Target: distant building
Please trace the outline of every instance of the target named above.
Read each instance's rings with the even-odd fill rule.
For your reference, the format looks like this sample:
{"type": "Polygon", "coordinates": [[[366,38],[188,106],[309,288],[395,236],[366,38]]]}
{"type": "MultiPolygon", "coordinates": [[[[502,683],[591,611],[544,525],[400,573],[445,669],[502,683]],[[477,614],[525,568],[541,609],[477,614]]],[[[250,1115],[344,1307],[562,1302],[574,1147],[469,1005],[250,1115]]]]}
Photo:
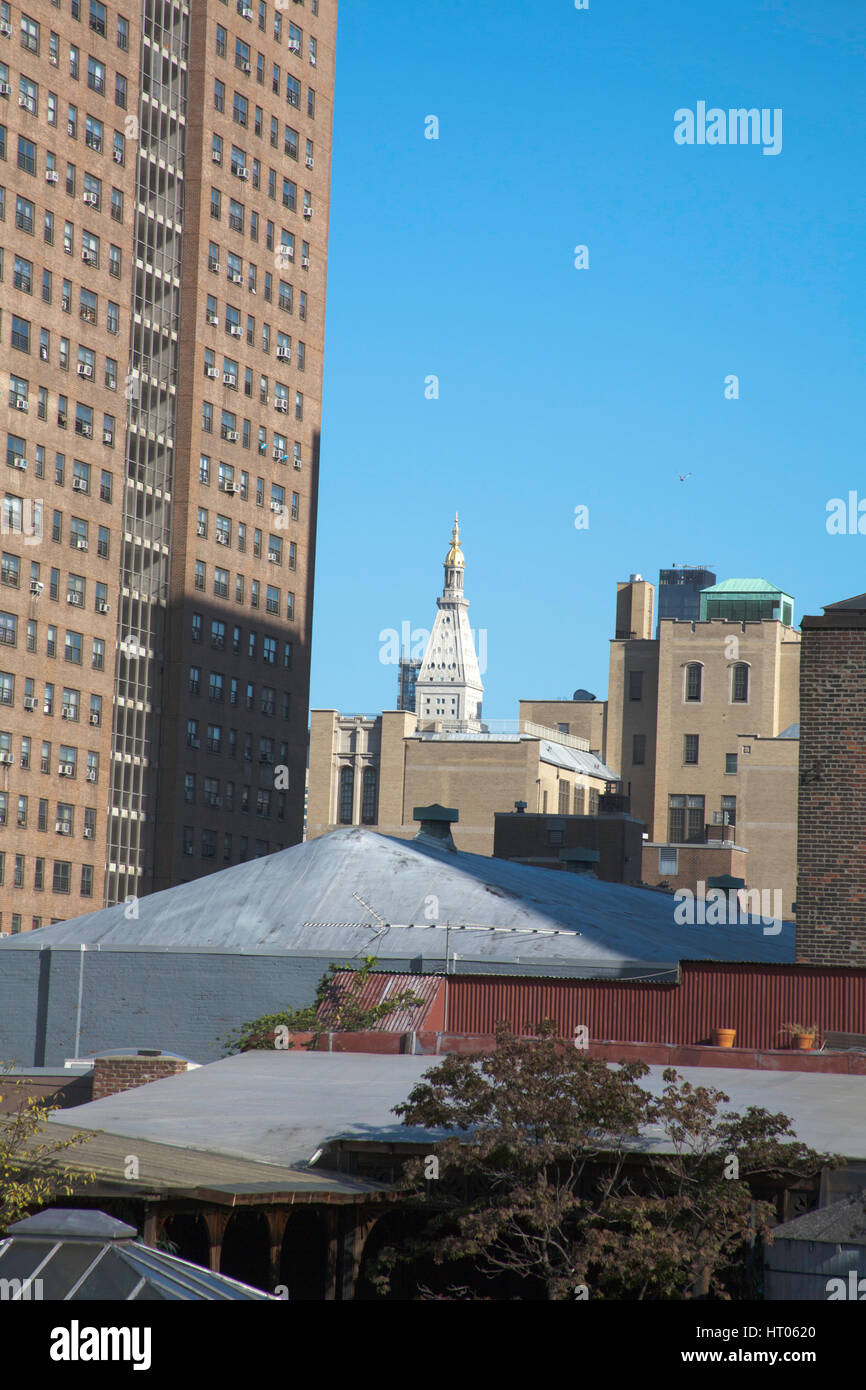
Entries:
{"type": "Polygon", "coordinates": [[[398,668],[398,696],[397,709],[401,711],[416,712],[416,684],[422,665],[421,658],[400,657],[398,668]]]}
{"type": "MultiPolygon", "coordinates": [[[[659,571],[658,602],[658,623],[665,619],[675,619],[683,621],[700,619],[700,591],[716,584],[716,574],[705,567],[681,565],[659,571]]],[[[656,638],[660,634],[657,627],[656,638]]]]}
{"type": "Polygon", "coordinates": [[[458,726],[465,731],[481,731],[483,686],[468,616],[469,601],[465,596],[463,585],[465,562],[460,544],[458,520],[455,516],[450,547],[444,563],[445,581],[442,597],[437,599],[437,612],[425,655],[416,682],[416,710],[422,722],[441,721],[448,726],[458,726]]]}

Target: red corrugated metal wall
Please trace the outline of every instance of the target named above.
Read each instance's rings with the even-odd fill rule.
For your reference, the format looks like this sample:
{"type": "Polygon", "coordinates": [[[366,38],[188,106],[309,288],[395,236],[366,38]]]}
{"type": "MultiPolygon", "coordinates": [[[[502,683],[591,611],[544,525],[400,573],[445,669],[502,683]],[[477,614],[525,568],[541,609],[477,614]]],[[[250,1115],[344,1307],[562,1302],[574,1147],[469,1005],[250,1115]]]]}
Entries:
{"type": "Polygon", "coordinates": [[[530,1032],[544,1018],[554,1018],[568,1037],[578,1025],[588,1025],[591,1039],[682,1044],[708,1042],[714,1027],[736,1028],[736,1047],[773,1048],[790,1045],[780,1034],[783,1023],[817,1023],[820,1030],[866,1033],[866,970],[699,962],[681,964],[682,984],[649,984],[603,981],[499,977],[448,976],[446,1031],[490,1034],[501,1020],[519,1032],[530,1032]]]}

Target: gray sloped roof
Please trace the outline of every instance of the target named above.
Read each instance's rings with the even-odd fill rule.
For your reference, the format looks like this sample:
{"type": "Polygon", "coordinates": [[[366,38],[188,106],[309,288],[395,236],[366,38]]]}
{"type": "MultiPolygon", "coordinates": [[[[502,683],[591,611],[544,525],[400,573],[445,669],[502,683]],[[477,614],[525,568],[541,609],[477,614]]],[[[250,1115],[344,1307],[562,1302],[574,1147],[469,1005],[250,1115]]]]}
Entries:
{"type": "Polygon", "coordinates": [[[853,1194],[827,1206],[812,1211],[774,1228],[773,1239],[783,1239],[849,1245],[866,1245],[866,1204],[861,1196],[853,1194]]]}
{"type": "Polygon", "coordinates": [[[674,923],[674,897],[652,891],[445,849],[428,842],[397,840],[360,829],[347,829],[141,899],[134,918],[122,904],[1,941],[0,952],[54,948],[182,950],[320,956],[342,960],[369,953],[387,961],[423,957],[425,970],[457,953],[461,961],[551,966],[582,977],[610,977],[671,969],[682,959],[793,963],[794,925],[785,923],[777,935],[767,935],[756,918],[752,924],[690,926],[674,923]]]}
{"type": "MultiPolygon", "coordinates": [[[[334,1142],[423,1143],[441,1136],[441,1132],[404,1127],[393,1112],[426,1072],[442,1062],[438,1056],[252,1051],[75,1108],[75,1126],[143,1140],[242,1157],[260,1162],[307,1168],[317,1151],[334,1142]]],[[[856,1158],[866,1155],[866,1137],[862,1120],[866,1099],[866,1076],[702,1067],[677,1067],[677,1072],[692,1085],[718,1089],[730,1098],[720,1109],[743,1113],[752,1105],[790,1117],[797,1139],[814,1148],[856,1158]]],[[[646,1131],[637,1147],[648,1152],[672,1152],[672,1143],[655,1127],[646,1131]]],[[[654,1096],[662,1096],[665,1066],[652,1064],[640,1084],[654,1096]]],[[[70,1112],[57,1112],[48,1123],[70,1124],[70,1112]]]]}

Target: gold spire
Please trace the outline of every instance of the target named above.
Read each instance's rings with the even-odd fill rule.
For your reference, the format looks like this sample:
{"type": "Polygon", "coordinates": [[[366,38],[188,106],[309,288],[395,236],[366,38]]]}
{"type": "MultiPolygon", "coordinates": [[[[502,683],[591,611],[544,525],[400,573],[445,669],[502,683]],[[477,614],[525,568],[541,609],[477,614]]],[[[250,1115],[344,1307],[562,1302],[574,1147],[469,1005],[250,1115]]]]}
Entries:
{"type": "Polygon", "coordinates": [[[458,516],[456,512],[452,532],[452,541],[451,546],[445,561],[446,568],[465,568],[465,563],[460,544],[458,516]]]}

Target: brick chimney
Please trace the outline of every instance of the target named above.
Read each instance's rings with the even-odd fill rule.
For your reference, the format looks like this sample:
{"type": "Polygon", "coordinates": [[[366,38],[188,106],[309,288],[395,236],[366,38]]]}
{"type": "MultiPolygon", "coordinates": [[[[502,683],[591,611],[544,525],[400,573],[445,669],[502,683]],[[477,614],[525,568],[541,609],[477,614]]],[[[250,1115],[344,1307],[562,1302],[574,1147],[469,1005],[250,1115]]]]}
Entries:
{"type": "Polygon", "coordinates": [[[184,1059],[165,1055],[160,1050],[140,1050],[134,1055],[123,1053],[94,1058],[92,1099],[96,1100],[186,1071],[189,1065],[184,1059]]]}

